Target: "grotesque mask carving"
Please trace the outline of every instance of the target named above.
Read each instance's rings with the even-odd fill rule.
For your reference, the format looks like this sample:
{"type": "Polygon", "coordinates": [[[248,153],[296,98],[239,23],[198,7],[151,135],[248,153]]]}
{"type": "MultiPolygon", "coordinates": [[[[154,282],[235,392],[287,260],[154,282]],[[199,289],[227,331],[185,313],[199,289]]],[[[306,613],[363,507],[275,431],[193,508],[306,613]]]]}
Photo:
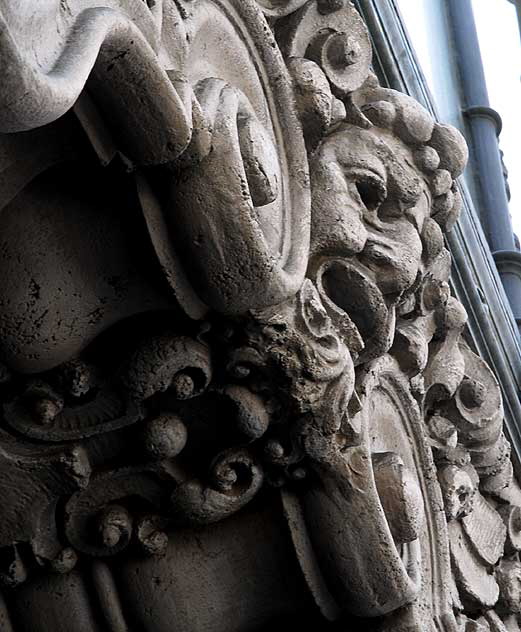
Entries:
{"type": "Polygon", "coordinates": [[[476,488],[469,474],[464,470],[452,465],[448,465],[440,469],[439,474],[439,478],[443,493],[445,504],[445,510],[448,520],[455,520],[466,516],[470,514],[473,508],[474,499],[476,492],[476,488]]]}
{"type": "Polygon", "coordinates": [[[456,181],[468,158],[460,132],[439,123],[412,98],[381,87],[370,71],[371,41],[359,15],[347,0],[187,0],[147,3],[112,0],[86,4],[72,0],[44,13],[32,2],[36,23],[46,32],[58,23],[62,34],[52,46],[39,37],[30,51],[26,39],[34,32],[14,5],[0,11],[0,19],[9,26],[0,40],[11,61],[13,98],[2,96],[1,137],[3,260],[10,276],[0,290],[2,420],[0,427],[0,469],[5,511],[0,537],[3,584],[32,590],[33,575],[47,574],[49,584],[82,582],[82,562],[96,559],[93,569],[106,619],[125,623],[109,560],[125,560],[120,580],[137,599],[137,619],[144,629],[194,629],[189,617],[170,612],[193,583],[201,592],[201,624],[228,631],[229,616],[218,609],[239,592],[241,630],[274,616],[273,603],[291,609],[302,591],[323,618],[381,617],[384,630],[471,630],[515,612],[517,561],[501,560],[506,542],[508,555],[517,556],[509,446],[503,434],[500,389],[489,369],[461,340],[467,313],[449,291],[450,258],[442,234],[453,227],[462,204],[456,181]],[[213,590],[222,591],[209,608],[208,582],[199,580],[213,563],[232,569],[213,590]],[[234,574],[262,574],[268,587],[266,600],[234,574]],[[280,580],[280,550],[287,551],[297,582],[280,580]],[[153,582],[170,587],[154,594],[154,617],[140,604],[153,582]],[[84,181],[79,173],[105,185],[107,193],[84,181]],[[42,158],[16,167],[38,148],[42,158]],[[253,533],[264,554],[252,552],[253,533]],[[249,523],[261,515],[258,531],[249,523]]]}

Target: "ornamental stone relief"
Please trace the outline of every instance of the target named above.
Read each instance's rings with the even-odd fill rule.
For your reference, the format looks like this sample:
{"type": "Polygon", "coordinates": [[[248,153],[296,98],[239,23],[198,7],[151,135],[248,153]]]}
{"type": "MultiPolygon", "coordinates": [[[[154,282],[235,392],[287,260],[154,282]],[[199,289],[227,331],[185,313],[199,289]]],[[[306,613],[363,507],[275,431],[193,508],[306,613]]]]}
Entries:
{"type": "Polygon", "coordinates": [[[412,98],[380,86],[371,71],[371,45],[366,26],[347,0],[25,0],[0,2],[0,38],[4,87],[0,94],[0,257],[4,271],[0,288],[0,489],[2,500],[0,527],[1,629],[7,631],[248,631],[306,619],[320,629],[403,631],[519,631],[521,584],[521,493],[513,475],[498,383],[488,367],[464,342],[465,308],[449,293],[450,257],[443,240],[458,218],[461,202],[456,181],[467,163],[467,147],[457,129],[438,123],[412,98]]]}

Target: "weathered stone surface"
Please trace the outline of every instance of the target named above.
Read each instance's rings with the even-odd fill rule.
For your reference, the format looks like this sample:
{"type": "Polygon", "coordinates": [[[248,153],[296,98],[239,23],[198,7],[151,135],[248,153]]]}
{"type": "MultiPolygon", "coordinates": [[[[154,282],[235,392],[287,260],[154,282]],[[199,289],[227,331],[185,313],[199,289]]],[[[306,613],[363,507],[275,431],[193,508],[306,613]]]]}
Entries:
{"type": "Polygon", "coordinates": [[[0,286],[0,487],[3,504],[0,526],[0,627],[7,632],[46,631],[248,632],[275,625],[396,632],[519,630],[520,508],[506,499],[516,497],[499,387],[493,373],[462,339],[468,314],[449,291],[450,259],[443,237],[457,219],[461,203],[456,181],[467,161],[466,144],[457,130],[439,123],[412,98],[381,86],[370,72],[371,40],[362,19],[348,0],[121,0],[5,1],[0,9],[0,52],[6,71],[0,101],[0,254],[4,272],[0,286]]]}

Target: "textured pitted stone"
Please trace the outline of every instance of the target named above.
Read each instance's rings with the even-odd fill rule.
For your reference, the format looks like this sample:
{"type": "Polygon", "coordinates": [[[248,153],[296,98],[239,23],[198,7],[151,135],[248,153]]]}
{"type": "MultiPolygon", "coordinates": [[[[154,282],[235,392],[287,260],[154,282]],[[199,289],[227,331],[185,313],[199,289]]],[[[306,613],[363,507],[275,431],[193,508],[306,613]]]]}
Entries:
{"type": "Polygon", "coordinates": [[[0,51],[6,70],[0,101],[0,394],[0,583],[0,629],[7,632],[132,632],[247,632],[285,624],[296,628],[431,632],[519,630],[520,508],[505,499],[516,497],[499,387],[489,368],[463,343],[466,309],[449,293],[450,259],[443,236],[456,222],[462,202],[455,179],[464,169],[468,151],[459,131],[438,122],[411,97],[380,86],[371,72],[371,40],[362,19],[349,0],[22,0],[5,0],[0,9],[0,51]]]}

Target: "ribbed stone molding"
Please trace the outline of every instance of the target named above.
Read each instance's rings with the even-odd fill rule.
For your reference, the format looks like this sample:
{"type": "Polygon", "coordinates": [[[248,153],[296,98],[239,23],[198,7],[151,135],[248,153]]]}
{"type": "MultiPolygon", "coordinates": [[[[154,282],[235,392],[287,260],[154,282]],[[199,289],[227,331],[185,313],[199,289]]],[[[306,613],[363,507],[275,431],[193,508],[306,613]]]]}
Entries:
{"type": "Polygon", "coordinates": [[[283,624],[397,631],[516,629],[520,541],[518,491],[505,435],[500,387],[491,369],[463,340],[468,313],[450,291],[450,257],[443,237],[456,223],[462,203],[458,180],[468,157],[462,134],[438,121],[413,98],[380,85],[371,71],[372,52],[367,28],[352,4],[342,0],[285,1],[221,0],[53,2],[47,4],[4,2],[0,47],[9,63],[0,105],[1,225],[0,344],[1,370],[0,479],[4,515],[0,525],[1,623],[10,632],[59,630],[177,632],[255,630],[283,624]]]}

